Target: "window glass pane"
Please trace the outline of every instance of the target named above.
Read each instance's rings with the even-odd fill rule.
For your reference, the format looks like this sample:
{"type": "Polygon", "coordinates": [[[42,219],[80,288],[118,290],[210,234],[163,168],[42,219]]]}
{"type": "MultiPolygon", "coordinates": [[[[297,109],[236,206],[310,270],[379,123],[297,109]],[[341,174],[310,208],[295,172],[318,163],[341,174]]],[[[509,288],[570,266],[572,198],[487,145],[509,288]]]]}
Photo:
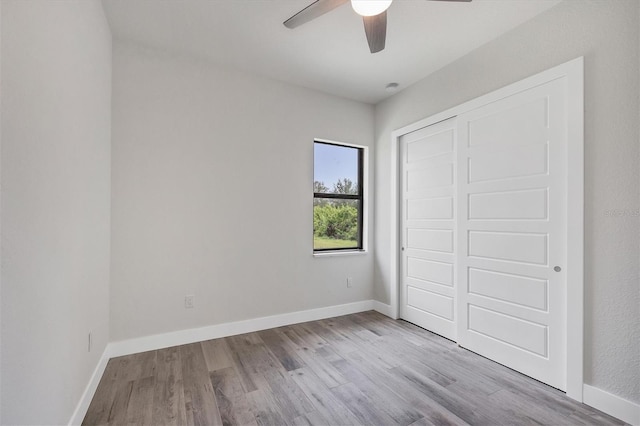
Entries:
{"type": "Polygon", "coordinates": [[[334,145],[316,142],[314,145],[314,193],[323,193],[358,194],[358,148],[334,145]]]}
{"type": "Polygon", "coordinates": [[[361,206],[359,200],[328,199],[326,198],[316,198],[314,201],[314,250],[359,248],[358,221],[361,206]]]}

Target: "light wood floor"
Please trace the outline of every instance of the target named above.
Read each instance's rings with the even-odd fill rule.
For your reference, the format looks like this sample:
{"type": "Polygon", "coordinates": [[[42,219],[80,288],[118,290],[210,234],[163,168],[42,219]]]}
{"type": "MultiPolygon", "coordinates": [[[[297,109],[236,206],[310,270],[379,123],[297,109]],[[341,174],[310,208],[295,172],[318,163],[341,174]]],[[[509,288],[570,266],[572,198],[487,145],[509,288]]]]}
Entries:
{"type": "Polygon", "coordinates": [[[111,359],[84,420],[83,424],[215,425],[219,424],[264,425],[435,425],[452,424],[493,425],[566,425],[615,425],[623,423],[592,408],[568,399],[563,393],[461,348],[450,341],[403,321],[394,321],[374,311],[301,324],[111,359]]]}

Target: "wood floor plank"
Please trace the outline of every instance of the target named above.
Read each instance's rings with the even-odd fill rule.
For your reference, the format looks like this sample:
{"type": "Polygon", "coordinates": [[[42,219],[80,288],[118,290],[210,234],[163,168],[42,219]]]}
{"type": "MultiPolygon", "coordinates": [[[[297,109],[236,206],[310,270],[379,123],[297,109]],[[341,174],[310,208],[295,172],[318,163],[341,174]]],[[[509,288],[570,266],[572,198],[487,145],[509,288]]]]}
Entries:
{"type": "Polygon", "coordinates": [[[180,354],[182,361],[182,371],[184,388],[185,402],[188,414],[187,421],[191,420],[194,425],[221,425],[222,422],[209,376],[202,373],[207,371],[206,364],[200,343],[186,345],[180,346],[180,354]]]}
{"type": "Polygon", "coordinates": [[[334,363],[337,367],[339,371],[353,383],[382,411],[400,425],[407,425],[423,417],[418,411],[395,393],[382,386],[376,384],[361,370],[353,363],[346,360],[342,360],[334,363]]]}
{"type": "Polygon", "coordinates": [[[348,382],[335,368],[327,359],[326,357],[319,354],[317,350],[306,345],[302,341],[293,329],[282,333],[283,342],[293,350],[309,369],[311,369],[324,384],[330,388],[343,384],[348,382]]]}
{"type": "Polygon", "coordinates": [[[229,354],[229,350],[227,342],[225,339],[214,339],[201,342],[203,352],[207,366],[209,372],[228,368],[233,366],[232,360],[229,354]]]}
{"type": "Polygon", "coordinates": [[[358,419],[319,379],[311,369],[308,367],[289,372],[291,377],[306,394],[318,412],[322,414],[327,420],[327,424],[342,425],[359,425],[360,423],[358,419]]]}
{"type": "Polygon", "coordinates": [[[258,389],[246,394],[249,403],[258,425],[262,426],[285,425],[295,425],[295,419],[290,419],[283,416],[278,404],[273,395],[268,389],[258,389]]]}
{"type": "Polygon", "coordinates": [[[421,417],[423,418],[417,420],[409,425],[407,426],[434,426],[434,423],[432,422],[428,419],[424,417],[421,417]]]}
{"type": "Polygon", "coordinates": [[[472,424],[492,424],[496,420],[492,420],[491,416],[485,416],[485,414],[480,412],[480,406],[474,404],[473,400],[466,399],[454,393],[432,381],[426,377],[421,375],[415,371],[403,366],[393,368],[393,372],[401,377],[417,390],[443,407],[448,411],[453,413],[467,423],[472,424]]]}
{"type": "Polygon", "coordinates": [[[460,363],[452,358],[449,351],[438,349],[433,351],[439,356],[424,357],[425,347],[417,347],[409,343],[400,340],[394,337],[387,337],[388,349],[392,354],[402,361],[404,365],[417,371],[442,386],[449,386],[459,380],[463,382],[473,382],[477,389],[486,394],[493,393],[501,388],[494,382],[481,380],[481,377],[474,368],[470,368],[464,363],[460,363]]]}
{"type": "Polygon", "coordinates": [[[498,389],[508,389],[515,393],[525,395],[531,400],[549,407],[558,415],[564,417],[568,416],[576,410],[583,410],[589,408],[583,404],[578,404],[566,397],[564,393],[541,383],[513,370],[507,368],[497,363],[466,350],[461,350],[456,353],[457,358],[451,358],[465,365],[472,364],[476,366],[476,372],[480,377],[481,383],[492,383],[496,385],[498,389]]]}
{"type": "Polygon", "coordinates": [[[382,317],[379,316],[382,315],[374,311],[367,311],[352,315],[352,320],[359,324],[363,327],[377,335],[382,336],[389,335],[394,333],[393,329],[389,327],[385,321],[381,321],[382,317]]]}
{"type": "Polygon", "coordinates": [[[107,365],[83,421],[83,425],[103,425],[108,424],[109,415],[114,397],[117,390],[117,381],[119,370],[119,364],[116,359],[110,359],[107,365]]]}
{"type": "Polygon", "coordinates": [[[141,376],[140,358],[144,356],[143,354],[136,354],[129,357],[120,357],[115,360],[118,370],[115,378],[114,385],[115,392],[112,395],[109,411],[106,424],[118,424],[124,421],[130,398],[133,387],[133,382],[141,376]]]}
{"type": "Polygon", "coordinates": [[[136,379],[140,379],[154,376],[155,374],[157,358],[157,351],[154,350],[141,353],[136,355],[137,367],[137,375],[136,379]]]}
{"type": "MultiPolygon", "coordinates": [[[[548,408],[527,403],[526,399],[508,390],[503,389],[487,397],[487,404],[498,404],[505,408],[498,413],[494,412],[494,416],[502,418],[502,422],[516,422],[520,424],[528,424],[535,425],[548,424],[552,422],[559,422],[559,417],[550,412],[548,408]]],[[[560,418],[563,424],[571,424],[570,419],[566,418],[560,418]]]]}
{"type": "Polygon", "coordinates": [[[296,418],[295,418],[293,422],[294,425],[297,426],[312,426],[312,424],[310,420],[305,416],[300,416],[296,418]]]}
{"type": "Polygon", "coordinates": [[[118,380],[121,382],[133,381],[152,376],[155,374],[156,360],[157,358],[156,351],[148,351],[145,352],[134,354],[130,356],[118,358],[120,372],[118,380]]]}
{"type": "Polygon", "coordinates": [[[250,355],[252,343],[247,339],[245,335],[240,335],[238,336],[233,336],[225,339],[229,347],[233,366],[236,371],[246,393],[258,390],[258,388],[251,377],[251,359],[250,355]]]}
{"type": "Polygon", "coordinates": [[[390,319],[376,312],[362,313],[311,322],[110,359],[82,424],[89,425],[151,424],[160,425],[246,424],[251,425],[467,425],[588,425],[622,426],[623,422],[569,398],[561,392],[462,348],[450,341],[407,322],[390,319]]]}
{"type": "Polygon", "coordinates": [[[394,392],[408,404],[416,409],[426,419],[425,422],[441,425],[456,425],[458,426],[467,425],[467,423],[431,399],[416,391],[413,387],[409,386],[399,377],[386,368],[379,368],[379,366],[362,357],[359,353],[349,354],[348,359],[352,361],[366,369],[370,378],[380,386],[385,387],[391,392],[394,392]]]}
{"type": "Polygon", "coordinates": [[[332,424],[317,411],[314,411],[294,419],[294,424],[304,426],[324,426],[332,424]]]}
{"type": "Polygon", "coordinates": [[[427,418],[428,417],[424,417],[420,419],[419,419],[413,423],[412,423],[408,426],[448,426],[456,424],[454,423],[449,423],[447,419],[445,418],[436,418],[434,419],[433,417],[427,418]]]}
{"type": "MultiPolygon", "coordinates": [[[[285,335],[291,329],[301,340],[305,344],[310,348],[317,349],[323,347],[329,343],[319,335],[313,332],[308,329],[309,325],[314,323],[305,323],[297,324],[282,328],[285,335]]],[[[297,342],[296,342],[296,344],[303,345],[297,342]]]]}
{"type": "Polygon", "coordinates": [[[155,379],[152,375],[141,379],[137,380],[132,383],[132,390],[126,413],[126,423],[136,425],[153,425],[153,406],[155,379]]]}
{"type": "Polygon", "coordinates": [[[458,346],[454,342],[436,334],[428,332],[420,327],[403,320],[399,320],[389,325],[404,335],[407,339],[412,338],[423,345],[426,344],[439,346],[445,350],[449,350],[458,346]]]}
{"type": "Polygon", "coordinates": [[[180,355],[179,347],[172,347],[159,350],[157,353],[157,359],[156,378],[153,401],[153,414],[152,423],[156,425],[178,426],[186,424],[187,420],[185,410],[184,389],[182,375],[182,361],[180,355]]]}
{"type": "Polygon", "coordinates": [[[260,336],[256,333],[249,333],[241,335],[227,338],[234,366],[246,392],[261,389],[271,391],[270,387],[265,378],[264,372],[272,370],[284,370],[283,366],[273,353],[267,348],[260,336]]]}
{"type": "Polygon", "coordinates": [[[315,410],[314,406],[311,403],[304,392],[300,388],[291,378],[286,371],[274,370],[268,370],[263,373],[275,398],[282,409],[286,417],[293,418],[309,413],[315,410]]]}
{"type": "Polygon", "coordinates": [[[291,351],[285,343],[279,333],[275,330],[265,330],[258,333],[265,345],[273,354],[287,371],[295,370],[304,366],[304,364],[295,353],[295,351],[291,351]]]}
{"type": "MultiPolygon", "coordinates": [[[[358,349],[363,356],[367,356],[383,364],[388,368],[392,368],[401,364],[401,361],[389,351],[385,342],[382,337],[370,332],[359,325],[349,317],[339,317],[335,319],[334,324],[339,325],[334,330],[358,348],[358,349]]],[[[352,352],[347,352],[346,355],[352,352]]]]}
{"type": "Polygon", "coordinates": [[[222,421],[224,425],[258,425],[245,394],[235,369],[229,367],[224,369],[220,369],[210,372],[210,378],[218,406],[222,421]]]}
{"type": "Polygon", "coordinates": [[[107,425],[120,425],[125,423],[129,402],[133,389],[134,381],[120,382],[110,408],[107,420],[107,425]]]}
{"type": "Polygon", "coordinates": [[[333,350],[341,354],[346,354],[358,349],[354,344],[332,330],[333,325],[322,321],[316,321],[318,322],[305,323],[304,326],[310,333],[314,333],[318,335],[330,345],[333,350]]]}
{"type": "Polygon", "coordinates": [[[472,384],[473,390],[486,394],[490,394],[499,390],[501,386],[489,378],[479,373],[475,364],[467,362],[461,362],[460,356],[464,351],[457,347],[449,349],[444,349],[440,346],[434,347],[428,344],[418,347],[410,343],[401,340],[394,336],[386,336],[388,350],[396,357],[402,360],[405,366],[409,367],[439,384],[446,387],[460,380],[462,389],[467,388],[467,384],[472,384]],[[437,354],[437,356],[424,357],[424,353],[430,347],[433,354],[437,354]]]}
{"type": "Polygon", "coordinates": [[[580,407],[569,416],[568,419],[571,424],[576,424],[594,426],[621,426],[626,424],[621,421],[596,410],[587,408],[583,409],[580,407]]]}
{"type": "Polygon", "coordinates": [[[348,408],[358,419],[361,424],[366,425],[394,425],[398,423],[386,414],[363,392],[354,383],[348,383],[331,389],[331,390],[348,408]]]}

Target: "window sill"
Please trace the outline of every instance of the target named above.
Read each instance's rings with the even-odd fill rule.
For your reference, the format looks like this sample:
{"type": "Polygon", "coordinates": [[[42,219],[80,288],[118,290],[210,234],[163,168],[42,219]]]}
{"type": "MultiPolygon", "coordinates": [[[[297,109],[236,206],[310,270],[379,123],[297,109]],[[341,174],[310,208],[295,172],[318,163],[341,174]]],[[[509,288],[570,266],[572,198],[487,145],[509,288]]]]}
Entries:
{"type": "Polygon", "coordinates": [[[345,250],[343,251],[332,251],[314,252],[312,257],[319,257],[317,258],[326,257],[352,256],[366,255],[368,251],[364,250],[345,250]]]}

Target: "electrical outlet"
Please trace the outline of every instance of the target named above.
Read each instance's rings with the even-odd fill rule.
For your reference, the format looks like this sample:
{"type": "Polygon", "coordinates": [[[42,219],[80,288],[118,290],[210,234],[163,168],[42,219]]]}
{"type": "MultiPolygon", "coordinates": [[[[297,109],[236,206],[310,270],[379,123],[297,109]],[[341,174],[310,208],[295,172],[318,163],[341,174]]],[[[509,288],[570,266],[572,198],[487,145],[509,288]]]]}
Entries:
{"type": "Polygon", "coordinates": [[[91,352],[92,348],[92,334],[90,331],[88,334],[88,352],[91,352]]]}
{"type": "Polygon", "coordinates": [[[353,277],[347,277],[347,288],[351,288],[353,285],[353,277]]]}
{"type": "Polygon", "coordinates": [[[194,308],[194,302],[195,296],[193,295],[186,295],[184,301],[185,309],[190,309],[194,308]]]}

